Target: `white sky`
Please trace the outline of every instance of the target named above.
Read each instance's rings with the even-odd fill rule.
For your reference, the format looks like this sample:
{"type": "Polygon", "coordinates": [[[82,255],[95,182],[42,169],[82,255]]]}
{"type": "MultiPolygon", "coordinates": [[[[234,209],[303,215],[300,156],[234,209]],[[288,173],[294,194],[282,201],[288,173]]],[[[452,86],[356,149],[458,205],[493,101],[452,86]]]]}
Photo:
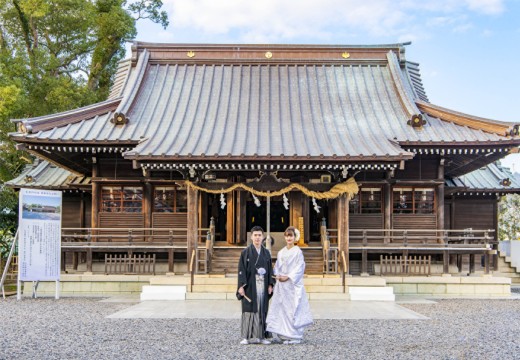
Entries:
{"type": "MultiPolygon", "coordinates": [[[[143,21],[139,23],[137,41],[192,43],[266,43],[289,44],[383,44],[412,41],[406,50],[406,59],[419,63],[423,81],[430,102],[451,109],[482,117],[505,121],[520,122],[520,113],[515,106],[520,100],[520,0],[283,0],[163,0],[163,9],[169,13],[170,25],[165,31],[160,26],[143,21]]],[[[502,163],[520,173],[520,153],[506,158],[502,163]]]]}

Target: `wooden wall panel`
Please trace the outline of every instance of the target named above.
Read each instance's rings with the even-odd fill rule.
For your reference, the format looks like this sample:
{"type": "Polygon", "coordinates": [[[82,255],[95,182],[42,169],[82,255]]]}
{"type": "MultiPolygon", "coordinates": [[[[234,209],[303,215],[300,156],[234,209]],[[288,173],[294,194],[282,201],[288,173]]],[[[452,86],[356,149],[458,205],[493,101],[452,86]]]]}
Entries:
{"type": "MultiPolygon", "coordinates": [[[[179,243],[186,244],[187,239],[188,213],[152,213],[152,228],[176,228],[181,230],[172,231],[173,239],[173,243],[179,243]]],[[[154,230],[153,233],[154,237],[154,241],[161,242],[170,242],[169,231],[162,231],[154,230]]]]}
{"type": "Polygon", "coordinates": [[[396,170],[395,175],[395,179],[418,180],[430,180],[437,179],[438,173],[438,159],[429,157],[428,159],[423,155],[418,155],[412,160],[406,161],[404,170],[396,170]]]}
{"type": "MultiPolygon", "coordinates": [[[[349,214],[349,229],[350,243],[353,244],[353,243],[358,244],[362,242],[363,229],[384,229],[384,219],[383,214],[349,214]]],[[[384,232],[367,232],[367,236],[377,236],[382,238],[384,232]]],[[[381,239],[372,239],[368,238],[368,243],[381,243],[381,239]]]]}
{"type": "Polygon", "coordinates": [[[84,193],[84,198],[85,206],[84,204],[85,210],[85,215],[84,222],[85,220],[84,226],[87,228],[92,228],[92,195],[89,193],[84,193]]]}
{"type": "Polygon", "coordinates": [[[62,200],[62,228],[77,228],[81,227],[81,217],[80,210],[81,206],[80,202],[81,200],[79,196],[75,196],[71,197],[65,195],[62,200]]]}
{"type": "Polygon", "coordinates": [[[489,229],[493,229],[495,223],[494,219],[496,202],[485,199],[481,200],[463,199],[455,199],[456,202],[454,218],[454,229],[461,229],[470,228],[484,230],[489,229]]]}
{"type": "Polygon", "coordinates": [[[384,225],[383,218],[383,214],[355,214],[349,213],[349,218],[350,230],[357,229],[383,229],[384,225]]]}
{"type": "MultiPolygon", "coordinates": [[[[140,213],[99,213],[99,228],[125,229],[130,228],[144,228],[144,214],[140,213]]],[[[119,241],[128,242],[128,231],[124,230],[119,231],[115,230],[99,231],[99,234],[103,236],[98,240],[103,241],[119,241]],[[104,235],[107,235],[106,239],[104,235]]],[[[144,231],[135,231],[132,233],[136,236],[134,241],[143,241],[142,235],[144,231]]]]}
{"type": "Polygon", "coordinates": [[[393,229],[436,229],[437,223],[437,218],[435,214],[393,214],[393,229]]]}
{"type": "MultiPolygon", "coordinates": [[[[393,229],[409,230],[408,233],[409,236],[415,236],[419,237],[422,235],[434,236],[437,232],[415,232],[412,230],[417,229],[423,230],[436,229],[437,227],[437,218],[436,214],[393,214],[393,229]]],[[[409,239],[409,243],[420,243],[423,241],[419,238],[420,239],[409,239]]]]}
{"type": "Polygon", "coordinates": [[[162,213],[156,212],[152,214],[152,227],[157,228],[180,228],[187,229],[187,213],[162,213]]]}

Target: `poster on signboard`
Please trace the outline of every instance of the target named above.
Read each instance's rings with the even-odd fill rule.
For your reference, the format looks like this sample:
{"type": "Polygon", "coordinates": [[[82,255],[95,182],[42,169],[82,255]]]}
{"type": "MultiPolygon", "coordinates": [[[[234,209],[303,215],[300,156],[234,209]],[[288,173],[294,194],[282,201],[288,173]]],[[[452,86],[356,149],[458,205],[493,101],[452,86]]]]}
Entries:
{"type": "Polygon", "coordinates": [[[19,201],[19,244],[18,248],[19,258],[19,281],[59,281],[60,273],[61,216],[62,206],[62,193],[58,191],[31,189],[21,189],[19,201]]]}

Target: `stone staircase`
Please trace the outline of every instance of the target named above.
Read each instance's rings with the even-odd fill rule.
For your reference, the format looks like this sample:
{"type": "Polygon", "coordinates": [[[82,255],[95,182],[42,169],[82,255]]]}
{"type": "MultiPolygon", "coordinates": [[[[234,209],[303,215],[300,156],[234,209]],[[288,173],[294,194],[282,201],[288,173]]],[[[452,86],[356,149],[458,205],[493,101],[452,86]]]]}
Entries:
{"type": "MultiPolygon", "coordinates": [[[[167,300],[168,296],[177,297],[181,292],[186,300],[236,300],[237,274],[220,275],[212,274],[194,275],[194,283],[190,291],[190,276],[155,276],[150,279],[150,286],[143,287],[142,300],[167,300]],[[157,299],[152,295],[157,293],[157,299]]],[[[342,278],[338,275],[305,275],[304,282],[309,300],[372,301],[394,301],[395,297],[392,287],[386,286],[385,279],[378,277],[346,277],[346,287],[342,286],[342,278]]]]}
{"type": "Polygon", "coordinates": [[[215,274],[236,274],[238,270],[238,264],[241,253],[245,247],[215,246],[213,249],[213,254],[211,264],[211,269],[210,273],[215,274]]]}
{"type": "Polygon", "coordinates": [[[323,252],[321,246],[320,248],[306,247],[301,247],[304,257],[306,266],[305,273],[308,274],[323,274],[323,252]]]}
{"type": "MultiPolygon", "coordinates": [[[[213,249],[213,254],[210,274],[236,274],[238,269],[238,262],[242,251],[245,247],[215,246],[213,249]]],[[[323,256],[321,248],[309,247],[302,247],[306,265],[306,274],[323,274],[323,256]]],[[[277,255],[277,251],[273,251],[273,266],[277,255]]]]}
{"type": "Polygon", "coordinates": [[[493,272],[493,276],[497,276],[511,278],[511,283],[516,285],[520,285],[520,275],[519,268],[512,264],[511,258],[507,256],[504,251],[499,251],[498,262],[498,269],[493,272]]]}

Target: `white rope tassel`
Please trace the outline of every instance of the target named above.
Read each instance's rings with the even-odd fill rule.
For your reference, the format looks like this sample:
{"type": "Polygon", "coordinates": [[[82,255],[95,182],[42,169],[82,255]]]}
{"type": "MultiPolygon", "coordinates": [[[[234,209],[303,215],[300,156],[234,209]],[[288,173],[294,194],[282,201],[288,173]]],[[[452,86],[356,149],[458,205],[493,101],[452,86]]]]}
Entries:
{"type": "Polygon", "coordinates": [[[321,208],[317,203],[315,198],[313,196],[312,201],[314,209],[317,212],[315,213],[320,213],[320,208],[321,208]]]}
{"type": "Polygon", "coordinates": [[[220,197],[221,209],[224,209],[226,205],[226,200],[223,192],[222,194],[221,192],[220,197]]]}
{"type": "Polygon", "coordinates": [[[283,205],[286,210],[290,209],[289,208],[289,201],[286,195],[287,194],[283,194],[283,205]]]}
{"type": "Polygon", "coordinates": [[[259,199],[253,194],[252,194],[254,201],[255,205],[258,207],[262,206],[261,205],[261,203],[259,199]]]}

